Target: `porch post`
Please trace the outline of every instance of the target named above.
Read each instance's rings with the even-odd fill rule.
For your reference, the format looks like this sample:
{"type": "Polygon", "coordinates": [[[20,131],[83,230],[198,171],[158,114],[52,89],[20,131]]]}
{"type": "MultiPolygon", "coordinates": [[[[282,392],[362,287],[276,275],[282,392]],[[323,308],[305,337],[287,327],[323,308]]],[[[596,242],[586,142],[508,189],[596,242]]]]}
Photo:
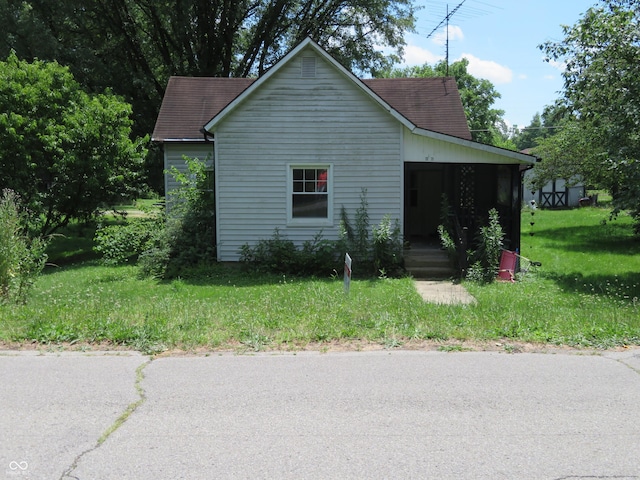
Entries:
{"type": "Polygon", "coordinates": [[[521,247],[521,220],[523,184],[523,179],[524,173],[520,173],[519,165],[513,165],[511,169],[512,173],[512,203],[511,207],[512,211],[512,242],[511,249],[520,251],[521,247]]]}

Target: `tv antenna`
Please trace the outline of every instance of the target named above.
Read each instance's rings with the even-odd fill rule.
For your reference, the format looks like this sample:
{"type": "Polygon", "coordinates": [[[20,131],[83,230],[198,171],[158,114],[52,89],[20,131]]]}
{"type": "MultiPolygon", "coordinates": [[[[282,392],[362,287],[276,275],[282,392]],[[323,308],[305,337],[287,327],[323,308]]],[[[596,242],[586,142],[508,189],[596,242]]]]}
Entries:
{"type": "Polygon", "coordinates": [[[458,10],[465,2],[467,0],[463,0],[449,13],[449,6],[447,3],[446,10],[446,15],[444,19],[427,35],[427,39],[430,37],[444,24],[446,25],[445,29],[446,31],[446,40],[445,47],[446,51],[445,55],[446,67],[446,76],[449,76],[449,20],[458,10]]]}

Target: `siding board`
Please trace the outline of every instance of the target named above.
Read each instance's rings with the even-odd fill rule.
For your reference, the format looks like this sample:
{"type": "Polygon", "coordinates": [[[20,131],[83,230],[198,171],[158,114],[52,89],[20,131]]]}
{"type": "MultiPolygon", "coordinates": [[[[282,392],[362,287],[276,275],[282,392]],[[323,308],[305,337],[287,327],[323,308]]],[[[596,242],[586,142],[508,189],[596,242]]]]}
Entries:
{"type": "MultiPolygon", "coordinates": [[[[164,144],[164,167],[165,171],[169,171],[173,166],[183,173],[187,171],[186,163],[183,156],[194,158],[207,162],[213,166],[213,145],[210,143],[199,143],[195,144],[180,142],[172,143],[168,142],[164,144]]],[[[165,192],[168,192],[180,186],[178,182],[174,179],[172,175],[165,175],[165,192]]]]}

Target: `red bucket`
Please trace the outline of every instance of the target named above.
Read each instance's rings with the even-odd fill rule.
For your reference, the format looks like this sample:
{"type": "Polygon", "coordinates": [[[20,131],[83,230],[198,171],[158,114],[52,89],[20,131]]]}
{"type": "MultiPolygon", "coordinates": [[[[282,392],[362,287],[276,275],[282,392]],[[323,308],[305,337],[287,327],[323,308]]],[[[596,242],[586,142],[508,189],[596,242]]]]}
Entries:
{"type": "Polygon", "coordinates": [[[506,281],[515,282],[515,272],[517,264],[517,256],[515,252],[508,251],[504,250],[502,253],[500,263],[497,279],[499,280],[506,281]]]}

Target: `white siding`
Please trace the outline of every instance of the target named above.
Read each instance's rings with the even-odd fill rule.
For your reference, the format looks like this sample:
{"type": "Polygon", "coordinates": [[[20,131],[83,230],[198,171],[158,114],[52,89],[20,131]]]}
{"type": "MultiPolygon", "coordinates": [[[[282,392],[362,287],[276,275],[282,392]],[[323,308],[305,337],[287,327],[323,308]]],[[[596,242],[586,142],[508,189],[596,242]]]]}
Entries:
{"type": "MultiPolygon", "coordinates": [[[[196,144],[183,142],[177,142],[173,143],[164,143],[164,166],[165,172],[169,172],[172,167],[176,167],[180,172],[185,172],[187,168],[184,156],[192,158],[196,158],[202,161],[206,161],[213,166],[213,144],[204,142],[196,144]]],[[[167,194],[172,190],[179,186],[171,174],[165,173],[165,194],[167,194]]]]}
{"type": "Polygon", "coordinates": [[[509,156],[510,151],[504,150],[504,154],[498,154],[487,150],[495,148],[493,147],[486,147],[480,144],[473,144],[475,148],[457,143],[454,141],[446,141],[413,133],[404,126],[403,154],[405,162],[448,163],[504,164],[520,163],[509,156]]]}
{"type": "Polygon", "coordinates": [[[352,221],[360,202],[361,189],[366,187],[371,226],[377,224],[386,213],[401,221],[402,201],[401,126],[395,119],[310,48],[293,58],[222,121],[215,132],[218,239],[218,256],[221,261],[234,261],[239,259],[238,250],[242,245],[271,237],[276,227],[288,238],[299,244],[322,230],[325,238],[337,238],[341,207],[345,206],[352,221]],[[329,226],[287,226],[287,182],[288,164],[332,164],[333,186],[333,216],[329,226]],[[316,56],[316,78],[301,78],[301,62],[303,57],[316,56]]]}

